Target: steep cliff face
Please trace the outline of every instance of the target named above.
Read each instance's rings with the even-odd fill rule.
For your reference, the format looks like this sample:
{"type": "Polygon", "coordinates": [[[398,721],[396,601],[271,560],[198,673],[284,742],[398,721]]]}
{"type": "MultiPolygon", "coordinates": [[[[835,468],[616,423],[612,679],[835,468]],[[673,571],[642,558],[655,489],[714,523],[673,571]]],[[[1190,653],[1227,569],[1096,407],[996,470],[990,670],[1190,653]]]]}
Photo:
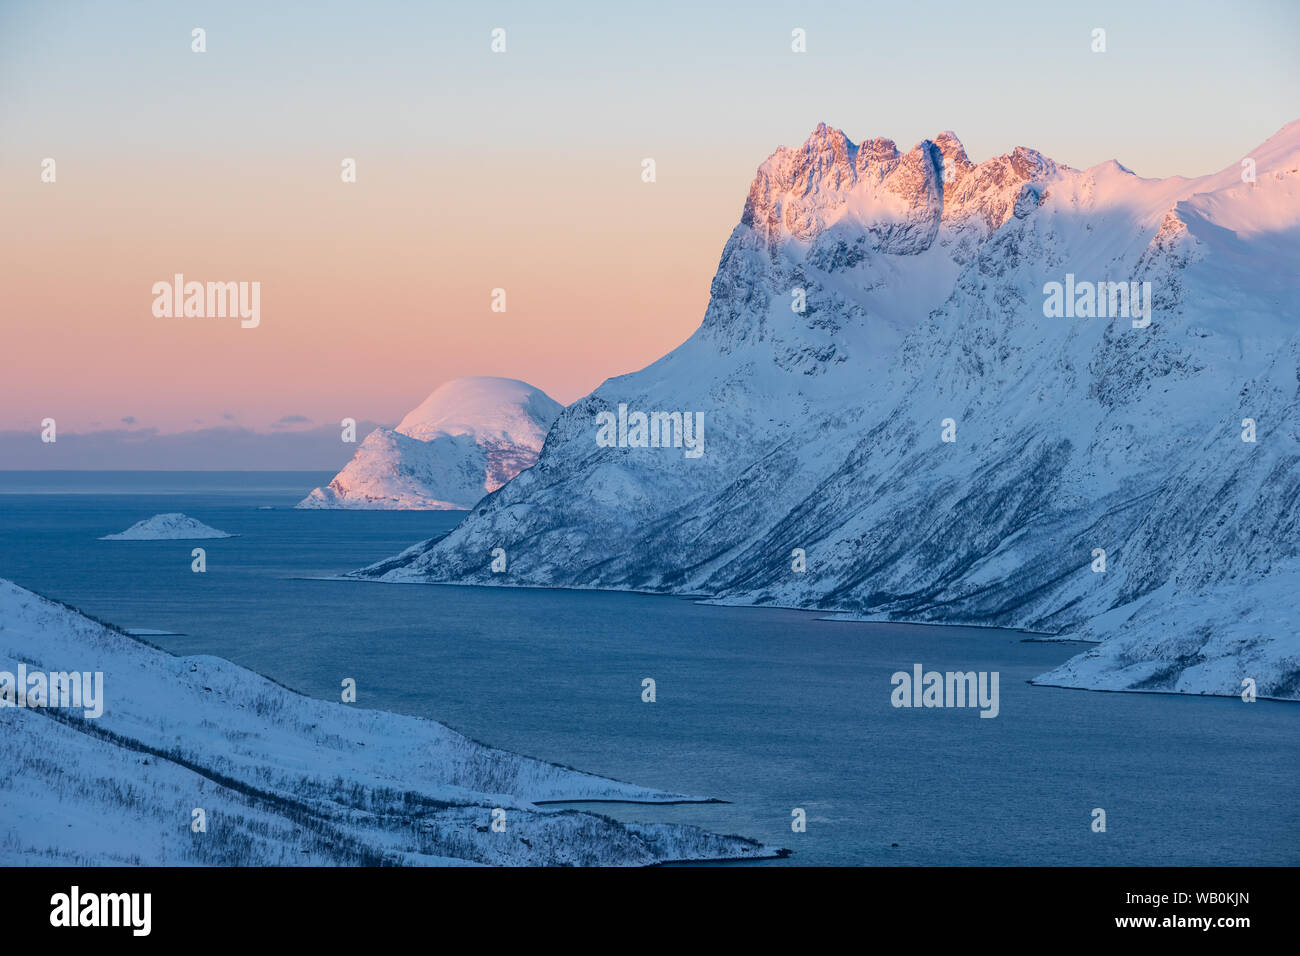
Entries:
{"type": "Polygon", "coordinates": [[[492,377],[468,377],[447,381],[401,420],[396,429],[377,428],[365,438],[351,461],[326,487],[314,489],[297,508],[464,510],[473,506],[485,493],[493,491],[535,462],[548,428],[563,407],[539,389],[518,380],[492,377]]]}
{"type": "Polygon", "coordinates": [[[1042,679],[1073,686],[1236,694],[1249,677],[1263,696],[1300,697],[1300,554],[1300,126],[1297,122],[1254,151],[1255,181],[1243,182],[1239,165],[1200,179],[1145,180],[1113,162],[1078,172],[1026,148],[974,165],[951,132],[902,153],[887,139],[856,144],[821,125],[800,149],[780,149],[760,167],[719,266],[702,326],[684,345],[640,372],[610,380],[558,418],[537,464],[488,498],[450,535],[359,573],[386,579],[623,588],[706,594],[718,600],[828,608],[866,617],[1011,626],[1106,642],[1042,679]],[[628,410],[702,412],[705,454],[690,459],[675,447],[601,447],[596,416],[623,404],[628,410]],[[492,574],[489,553],[499,546],[510,556],[507,574],[492,574]]]}

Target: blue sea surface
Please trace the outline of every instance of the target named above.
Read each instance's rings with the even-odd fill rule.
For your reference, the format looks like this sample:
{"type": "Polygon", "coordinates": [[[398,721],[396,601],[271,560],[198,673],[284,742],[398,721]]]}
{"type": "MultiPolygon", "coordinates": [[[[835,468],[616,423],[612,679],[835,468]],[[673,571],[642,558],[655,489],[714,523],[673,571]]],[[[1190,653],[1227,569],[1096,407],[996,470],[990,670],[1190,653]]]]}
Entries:
{"type": "Polygon", "coordinates": [[[679,598],[608,592],[377,584],[323,579],[373,562],[454,527],[461,513],[298,511],[292,505],[331,476],[317,473],[0,472],[0,576],[123,626],[178,632],[149,640],[178,654],[212,654],[230,659],[313,696],[337,701],[344,677],[358,681],[358,705],[432,717],[486,743],[623,780],[729,802],[703,805],[599,805],[593,808],[625,821],[680,821],[793,849],[787,864],[1300,864],[1300,707],[1283,703],[1038,688],[1025,683],[1078,651],[1081,646],[1025,642],[1023,634],[995,629],[831,622],[805,611],[710,606],[679,598]],[[981,720],[976,709],[894,709],[890,675],[918,663],[927,670],[998,671],[1001,713],[981,720]],[[179,511],[240,537],[208,541],[110,542],[96,540],[159,512],[179,511]],[[208,571],[192,573],[190,551],[205,547],[208,571]],[[1106,810],[1107,832],[1091,832],[1093,808],[1106,810]],[[656,681],[656,702],[642,702],[642,680],[656,681]],[[794,809],[806,811],[807,832],[790,829],[794,809]]]}

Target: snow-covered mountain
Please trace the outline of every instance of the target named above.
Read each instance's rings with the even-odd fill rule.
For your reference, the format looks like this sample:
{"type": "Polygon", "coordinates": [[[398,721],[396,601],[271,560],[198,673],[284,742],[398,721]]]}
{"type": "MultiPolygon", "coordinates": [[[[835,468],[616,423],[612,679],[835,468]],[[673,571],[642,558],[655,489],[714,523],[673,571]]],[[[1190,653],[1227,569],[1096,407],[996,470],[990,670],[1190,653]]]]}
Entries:
{"type": "Polygon", "coordinates": [[[652,803],[702,799],[625,784],[487,747],[432,721],[310,698],[217,657],[170,655],[62,605],[0,579],[0,767],[0,865],[295,865],[378,864],[643,865],[669,861],[764,858],[785,853],[740,837],[720,836],[689,826],[624,824],[590,813],[545,811],[535,804],[544,801],[605,800],[652,803]],[[96,686],[94,709],[87,697],[53,700],[54,674],[80,674],[76,688],[96,686]],[[492,827],[497,810],[504,812],[504,830],[492,827]],[[203,829],[197,829],[195,809],[203,811],[203,829]]]}
{"type": "Polygon", "coordinates": [[[538,388],[512,378],[466,377],[446,381],[393,429],[377,428],[365,438],[351,461],[326,487],[314,489],[297,507],[314,508],[462,510],[471,508],[483,495],[496,489],[535,462],[550,425],[563,408],[538,388]]]}
{"type": "Polygon", "coordinates": [[[103,536],[98,540],[175,540],[229,538],[235,535],[216,529],[182,513],[163,513],[139,521],[122,532],[103,536]]]}
{"type": "Polygon", "coordinates": [[[1217,175],[1144,180],[1113,161],[1078,171],[1025,148],[975,164],[947,131],[902,153],[887,139],[856,143],[822,124],[799,149],[781,148],[761,165],[720,262],[702,325],[685,344],[639,372],[609,380],[558,418],[536,465],[486,499],[452,533],[356,573],[385,580],[614,588],[705,594],[722,601],[833,609],[868,618],[1009,626],[1104,643],[1040,679],[1047,683],[1099,688],[1238,695],[1249,678],[1260,695],[1300,699],[1300,125],[1297,121],[1217,175]],[[599,439],[598,415],[702,412],[704,454],[599,439]],[[1122,283],[1138,308],[1118,317],[1119,286],[1088,303],[1097,282],[1122,283]],[[506,549],[509,570],[491,573],[494,548],[506,549]]]}

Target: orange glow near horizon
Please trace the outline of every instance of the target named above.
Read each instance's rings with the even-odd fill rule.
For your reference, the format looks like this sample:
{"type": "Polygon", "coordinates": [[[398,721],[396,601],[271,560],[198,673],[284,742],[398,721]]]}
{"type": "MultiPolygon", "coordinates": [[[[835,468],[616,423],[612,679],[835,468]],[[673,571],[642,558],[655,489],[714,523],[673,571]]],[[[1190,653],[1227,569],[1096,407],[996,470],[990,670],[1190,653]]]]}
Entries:
{"type": "Polygon", "coordinates": [[[107,164],[89,169],[61,163],[56,184],[9,177],[11,215],[2,244],[8,272],[9,373],[1,428],[23,428],[51,415],[67,430],[118,426],[123,416],[166,431],[233,421],[259,429],[287,414],[305,415],[320,424],[345,417],[394,422],[445,379],[489,373],[523,379],[568,404],[606,379],[647,365],[688,337],[703,317],[711,277],[729,230],[717,223],[738,217],[747,183],[735,182],[724,202],[702,182],[644,184],[634,163],[620,177],[593,183],[589,171],[527,163],[525,174],[494,166],[455,171],[461,188],[448,189],[438,162],[400,164],[360,160],[357,184],[344,184],[333,158],[250,160],[241,168],[199,160],[191,163],[107,164]],[[261,317],[258,328],[242,329],[237,318],[155,318],[151,287],[180,271],[188,281],[260,281],[261,317]],[[506,289],[507,312],[490,311],[492,289],[506,289]]]}
{"type": "Polygon", "coordinates": [[[32,431],[49,416],[65,431],[133,426],[171,431],[232,423],[262,431],[284,416],[393,423],[447,378],[492,374],[525,380],[568,404],[611,377],[645,367],[685,340],[701,323],[721,250],[740,217],[755,170],[779,145],[798,146],[822,120],[856,140],[888,136],[903,150],[952,128],[975,163],[1025,144],[1077,169],[1115,158],[1142,176],[1203,175],[1231,166],[1294,116],[1300,7],[1266,0],[1239,18],[1169,0],[1140,4],[1103,0],[1094,12],[1113,40],[1105,54],[1092,51],[1092,21],[1027,0],[1007,0],[997,12],[947,0],[922,19],[907,5],[811,5],[797,12],[808,48],[794,52],[789,5],[660,3],[649,9],[583,5],[566,12],[508,0],[487,14],[473,5],[353,4],[177,3],[59,4],[16,0],[0,5],[0,371],[0,430],[32,431]],[[179,272],[192,281],[261,283],[261,326],[244,330],[235,319],[153,317],[151,287],[179,272]],[[490,33],[499,18],[510,36],[508,53],[493,53],[490,33]],[[492,289],[507,290],[508,311],[490,311],[492,289]],[[357,182],[340,181],[343,158],[356,158],[357,182]],[[202,54],[191,47],[197,17],[208,33],[202,54]],[[41,182],[43,158],[57,160],[57,182],[41,182]],[[641,181],[643,158],[656,160],[657,182],[641,181]]]}

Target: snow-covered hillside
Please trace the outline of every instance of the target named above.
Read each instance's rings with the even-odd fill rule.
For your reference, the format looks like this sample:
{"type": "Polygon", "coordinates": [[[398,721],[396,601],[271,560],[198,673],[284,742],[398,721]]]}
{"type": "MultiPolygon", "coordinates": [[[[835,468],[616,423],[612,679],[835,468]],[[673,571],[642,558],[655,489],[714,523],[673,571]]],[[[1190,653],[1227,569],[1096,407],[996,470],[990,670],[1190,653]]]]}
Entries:
{"type": "Polygon", "coordinates": [[[1263,696],[1300,697],[1300,151],[1300,121],[1251,152],[1253,182],[1239,163],[1199,179],[1143,180],[1114,161],[1077,171],[1024,147],[976,164],[950,132],[900,153],[888,139],[856,143],[822,124],[799,149],[781,148],[759,168],[740,220],[723,251],[702,325],[687,342],[646,369],[610,380],[558,417],[538,463],[482,502],[451,534],[357,573],[386,580],[619,588],[713,595],[717,600],[834,609],[869,618],[1009,626],[1106,643],[1043,677],[1043,682],[1098,688],[1237,694],[1248,677],[1263,696]],[[622,404],[630,410],[703,412],[706,453],[691,459],[675,449],[598,444],[597,416],[622,404]],[[1100,317],[1081,290],[1097,282],[1120,283],[1151,311],[1100,317]],[[1052,308],[1052,285],[1077,292],[1065,314],[1052,308]],[[508,572],[490,572],[493,548],[509,554],[508,572]]]}
{"type": "Polygon", "coordinates": [[[227,538],[235,536],[209,526],[182,513],[164,513],[139,521],[122,532],[103,536],[98,540],[176,540],[227,538]]]}
{"type": "Polygon", "coordinates": [[[445,382],[393,429],[380,428],[369,433],[348,465],[326,487],[314,489],[297,507],[316,508],[464,510],[535,462],[550,425],[564,408],[539,389],[518,380],[492,377],[465,377],[445,382]]]}
{"type": "Polygon", "coordinates": [[[11,705],[0,708],[0,865],[31,864],[439,864],[443,863],[641,865],[674,860],[766,857],[780,851],[737,837],[721,837],[690,826],[622,824],[592,813],[543,811],[536,801],[613,800],[649,803],[699,799],[625,784],[487,747],[431,721],[309,698],[217,657],[175,657],[74,611],[0,579],[0,682],[11,705]],[[84,710],[12,705],[20,662],[28,672],[102,672],[102,716],[86,717],[84,710]],[[193,832],[194,809],[205,811],[206,832],[193,832]],[[505,831],[492,829],[492,812],[504,809],[505,831]]]}

